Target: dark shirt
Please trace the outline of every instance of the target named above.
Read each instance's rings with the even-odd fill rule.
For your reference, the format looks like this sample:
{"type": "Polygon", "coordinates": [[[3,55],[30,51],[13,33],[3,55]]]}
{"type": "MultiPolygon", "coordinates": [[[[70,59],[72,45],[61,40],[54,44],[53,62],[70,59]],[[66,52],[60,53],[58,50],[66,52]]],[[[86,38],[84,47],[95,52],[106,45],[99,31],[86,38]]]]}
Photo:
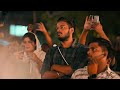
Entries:
{"type": "MultiPolygon", "coordinates": [[[[76,69],[81,68],[85,66],[86,64],[87,66],[87,61],[86,56],[87,58],[87,54],[86,51],[87,53],[87,48],[85,48],[85,46],[79,44],[79,45],[68,47],[70,48],[63,48],[60,44],[59,47],[64,57],[71,67],[72,67],[73,71],[78,70],[76,69]]],[[[44,61],[43,64],[41,71],[42,76],[46,71],[50,71],[52,65],[54,64],[63,65],[67,65],[63,59],[59,51],[58,52],[58,48],[57,48],[59,46],[54,47],[51,47],[47,53],[44,61]]],[[[71,78],[71,75],[66,75],[62,77],[60,78],[62,79],[67,79],[71,78]]]]}

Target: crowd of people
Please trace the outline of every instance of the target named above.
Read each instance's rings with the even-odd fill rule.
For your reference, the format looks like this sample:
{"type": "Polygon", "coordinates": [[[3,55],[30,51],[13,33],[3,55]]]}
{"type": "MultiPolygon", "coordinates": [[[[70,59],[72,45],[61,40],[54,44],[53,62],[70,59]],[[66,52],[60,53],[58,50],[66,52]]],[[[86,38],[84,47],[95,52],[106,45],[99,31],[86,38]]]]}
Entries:
{"type": "MultiPolygon", "coordinates": [[[[45,26],[42,22],[38,23],[34,25],[33,24],[29,24],[27,29],[28,31],[22,38],[20,43],[16,44],[20,49],[15,51],[9,54],[12,54],[11,59],[15,58],[14,63],[16,59],[16,61],[19,62],[14,68],[18,68],[17,67],[18,64],[20,70],[15,69],[17,74],[17,70],[18,71],[19,77],[18,77],[14,75],[14,77],[8,77],[10,78],[41,79],[120,79],[119,72],[120,65],[119,64],[120,57],[119,56],[120,40],[120,36],[116,36],[116,42],[113,43],[107,36],[104,31],[102,25],[99,20],[99,22],[92,22],[91,24],[91,20],[89,16],[86,16],[86,17],[82,33],[79,37],[79,41],[77,42],[75,41],[75,37],[74,37],[76,26],[74,20],[69,18],[61,17],[57,20],[56,29],[57,35],[60,42],[59,44],[53,43],[52,39],[45,26]],[[91,41],[87,42],[86,41],[88,35],[91,30],[91,29],[98,34],[99,37],[94,37],[91,41]],[[44,35],[46,43],[41,43],[40,39],[37,37],[41,37],[36,32],[40,32],[44,35]],[[20,74],[19,73],[23,73],[22,75],[20,74]],[[20,69],[21,66],[22,69],[20,69]]],[[[9,49],[11,46],[12,45],[9,45],[9,49]]],[[[12,50],[11,48],[9,52],[12,50]]],[[[14,49],[13,44],[12,46],[14,49]]]]}

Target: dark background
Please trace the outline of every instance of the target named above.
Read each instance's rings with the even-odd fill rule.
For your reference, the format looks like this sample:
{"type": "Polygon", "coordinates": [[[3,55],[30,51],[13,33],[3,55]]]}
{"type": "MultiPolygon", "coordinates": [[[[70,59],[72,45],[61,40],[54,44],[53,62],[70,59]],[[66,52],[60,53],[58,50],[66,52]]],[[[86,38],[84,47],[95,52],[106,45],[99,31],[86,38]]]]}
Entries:
{"type": "MultiPolygon", "coordinates": [[[[83,29],[84,21],[85,23],[85,17],[89,15],[99,15],[101,24],[103,25],[103,28],[105,32],[109,37],[112,41],[116,35],[116,34],[120,32],[120,11],[90,11],[83,10],[81,11],[49,11],[45,10],[47,11],[0,11],[0,23],[4,22],[4,26],[2,27],[0,27],[0,30],[3,31],[9,32],[9,26],[10,24],[23,25],[27,26],[29,23],[33,23],[32,24],[37,22],[41,22],[42,21],[45,25],[49,33],[50,33],[53,40],[53,41],[57,42],[57,39],[55,31],[56,31],[56,22],[59,17],[63,16],[67,17],[71,17],[74,18],[76,25],[76,38],[78,38],[81,33],[83,29]]],[[[95,33],[94,35],[96,35],[95,33]]]]}

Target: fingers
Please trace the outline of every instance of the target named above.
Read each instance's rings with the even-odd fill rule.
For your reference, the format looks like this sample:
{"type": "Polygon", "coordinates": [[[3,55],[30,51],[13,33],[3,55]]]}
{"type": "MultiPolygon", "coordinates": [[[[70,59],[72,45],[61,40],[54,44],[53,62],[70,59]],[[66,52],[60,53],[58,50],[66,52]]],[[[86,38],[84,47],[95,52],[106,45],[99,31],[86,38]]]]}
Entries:
{"type": "Polygon", "coordinates": [[[40,26],[44,26],[45,25],[41,22],[40,21],[40,26]]]}
{"type": "Polygon", "coordinates": [[[90,17],[86,16],[86,22],[90,19],[88,18],[90,17]]]}

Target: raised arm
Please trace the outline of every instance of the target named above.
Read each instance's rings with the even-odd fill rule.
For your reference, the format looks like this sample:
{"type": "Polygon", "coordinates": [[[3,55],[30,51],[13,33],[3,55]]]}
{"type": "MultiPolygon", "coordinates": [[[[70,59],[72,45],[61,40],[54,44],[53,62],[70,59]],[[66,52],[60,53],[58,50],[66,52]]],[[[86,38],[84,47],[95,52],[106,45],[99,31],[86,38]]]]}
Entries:
{"type": "Polygon", "coordinates": [[[45,36],[47,42],[50,47],[53,45],[52,39],[45,27],[43,23],[41,21],[40,24],[39,29],[37,29],[38,31],[43,32],[43,33],[45,36]]]}
{"type": "Polygon", "coordinates": [[[85,45],[87,36],[89,31],[91,30],[91,28],[95,31],[97,32],[100,37],[105,39],[109,41],[111,41],[109,39],[103,30],[103,28],[100,22],[100,21],[97,23],[91,23],[91,22],[88,16],[87,16],[85,21],[84,28],[81,35],[80,35],[79,39],[79,43],[85,45]]]}
{"type": "Polygon", "coordinates": [[[100,37],[105,39],[109,41],[110,41],[106,34],[105,33],[103,29],[103,27],[100,22],[94,25],[94,29],[98,34],[100,37]]]}
{"type": "Polygon", "coordinates": [[[79,39],[79,43],[83,45],[85,45],[87,36],[89,31],[90,31],[91,27],[91,23],[89,17],[87,16],[85,21],[84,28],[81,35],[80,35],[79,39]]]}

